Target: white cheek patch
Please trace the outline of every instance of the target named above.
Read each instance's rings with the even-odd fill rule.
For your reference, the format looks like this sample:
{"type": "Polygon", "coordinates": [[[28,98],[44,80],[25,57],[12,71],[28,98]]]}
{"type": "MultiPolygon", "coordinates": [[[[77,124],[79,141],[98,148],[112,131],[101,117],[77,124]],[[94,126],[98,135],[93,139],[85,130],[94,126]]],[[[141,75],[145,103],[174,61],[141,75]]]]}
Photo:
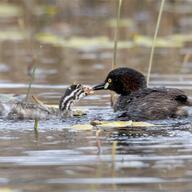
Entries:
{"type": "Polygon", "coordinates": [[[109,83],[107,81],[104,86],[104,89],[107,89],[109,87],[109,83]]]}

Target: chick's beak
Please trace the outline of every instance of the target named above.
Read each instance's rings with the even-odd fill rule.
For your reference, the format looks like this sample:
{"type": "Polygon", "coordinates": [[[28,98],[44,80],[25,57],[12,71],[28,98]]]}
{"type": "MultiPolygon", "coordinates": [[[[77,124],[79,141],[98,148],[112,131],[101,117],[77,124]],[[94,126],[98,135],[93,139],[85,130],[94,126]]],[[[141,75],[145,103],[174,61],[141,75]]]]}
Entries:
{"type": "Polygon", "coordinates": [[[108,89],[109,85],[109,83],[108,82],[104,82],[102,83],[97,85],[93,87],[93,90],[99,90],[108,89]]]}

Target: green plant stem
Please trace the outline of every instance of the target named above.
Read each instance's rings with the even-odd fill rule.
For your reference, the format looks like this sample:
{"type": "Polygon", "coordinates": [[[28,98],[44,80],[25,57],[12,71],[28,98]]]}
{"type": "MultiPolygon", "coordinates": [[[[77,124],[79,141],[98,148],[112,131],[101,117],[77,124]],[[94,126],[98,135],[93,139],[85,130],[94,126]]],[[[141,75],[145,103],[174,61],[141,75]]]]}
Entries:
{"type": "Polygon", "coordinates": [[[38,138],[38,119],[35,119],[34,122],[34,133],[37,140],[38,138]]]}
{"type": "Polygon", "coordinates": [[[151,51],[150,55],[149,64],[147,75],[147,86],[148,86],[150,78],[151,71],[153,59],[155,47],[155,44],[157,36],[159,29],[161,19],[164,5],[165,1],[166,0],[161,0],[161,3],[159,12],[156,26],[155,31],[155,32],[152,44],[151,51]]]}
{"type": "Polygon", "coordinates": [[[27,91],[26,97],[26,101],[28,101],[28,100],[30,93],[33,81],[34,81],[35,77],[36,65],[33,65],[32,72],[32,74],[29,84],[27,91]]]}
{"type": "Polygon", "coordinates": [[[34,124],[34,130],[37,131],[38,129],[38,119],[35,119],[34,124]]]}
{"type": "MultiPolygon", "coordinates": [[[[113,70],[116,66],[117,62],[117,56],[118,40],[118,34],[119,24],[120,16],[121,12],[122,0],[119,0],[118,3],[117,17],[116,22],[116,26],[114,34],[114,44],[113,55],[112,68],[113,70]]],[[[115,1],[116,3],[116,0],[115,1]]]]}
{"type": "MultiPolygon", "coordinates": [[[[119,0],[118,3],[118,7],[116,21],[116,25],[114,33],[114,45],[113,54],[112,69],[114,69],[116,67],[117,63],[117,56],[118,40],[118,34],[119,24],[120,16],[121,12],[122,0],[119,0]]],[[[113,106],[114,100],[114,95],[112,92],[111,97],[111,106],[113,106]]],[[[115,1],[116,3],[116,0],[115,1]]]]}

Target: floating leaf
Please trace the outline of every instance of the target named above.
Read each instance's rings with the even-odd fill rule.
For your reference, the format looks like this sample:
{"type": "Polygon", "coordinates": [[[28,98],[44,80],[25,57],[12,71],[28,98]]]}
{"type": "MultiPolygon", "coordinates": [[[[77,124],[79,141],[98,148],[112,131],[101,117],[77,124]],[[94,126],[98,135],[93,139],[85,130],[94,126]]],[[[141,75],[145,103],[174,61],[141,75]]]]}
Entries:
{"type": "Polygon", "coordinates": [[[158,125],[153,124],[145,122],[132,122],[132,125],[130,126],[135,127],[145,127],[158,126],[158,125]]]}
{"type": "Polygon", "coordinates": [[[92,130],[93,128],[93,126],[89,124],[75,124],[77,125],[73,125],[72,128],[78,130],[79,131],[83,131],[92,130]]]}
{"type": "Polygon", "coordinates": [[[105,47],[103,48],[108,48],[112,47],[113,44],[112,43],[108,38],[108,37],[103,36],[99,36],[99,37],[88,38],[80,37],[73,37],[66,42],[67,44],[64,45],[71,47],[72,48],[100,48],[105,47]]]}
{"type": "Polygon", "coordinates": [[[57,12],[57,8],[54,6],[48,6],[48,5],[44,7],[45,13],[46,13],[51,16],[55,15],[57,12]]]}
{"type": "Polygon", "coordinates": [[[74,110],[73,112],[73,116],[78,116],[78,117],[86,115],[86,112],[79,110],[74,110]]]}
{"type": "MultiPolygon", "coordinates": [[[[131,126],[132,125],[132,121],[110,121],[112,122],[108,121],[110,122],[104,121],[97,121],[99,122],[95,122],[95,125],[99,127],[124,127],[131,126]]],[[[93,124],[93,123],[94,122],[90,123],[93,124]]]]}
{"type": "MultiPolygon", "coordinates": [[[[88,38],[84,37],[72,37],[68,39],[65,39],[60,36],[55,35],[50,33],[40,33],[36,35],[36,38],[39,42],[44,43],[53,44],[51,45],[69,48],[82,49],[102,49],[100,48],[112,49],[114,45],[112,41],[106,36],[101,36],[88,38]]],[[[174,35],[165,37],[161,37],[157,38],[155,45],[156,47],[163,48],[178,48],[183,47],[184,42],[187,41],[192,41],[192,35],[188,34],[190,35],[185,36],[179,35],[174,35]]],[[[133,39],[134,40],[123,41],[119,41],[118,44],[118,48],[121,49],[128,48],[132,48],[137,46],[150,47],[152,46],[153,38],[148,36],[139,35],[135,35],[133,39]]]]}
{"type": "Polygon", "coordinates": [[[39,5],[41,6],[37,6],[33,8],[33,14],[37,15],[38,16],[46,14],[50,16],[54,16],[58,11],[57,7],[52,5],[39,5]]]}
{"type": "MultiPolygon", "coordinates": [[[[81,37],[73,37],[69,39],[65,39],[59,36],[53,34],[47,33],[38,33],[35,38],[40,42],[42,43],[46,43],[51,44],[55,46],[71,48],[78,49],[99,49],[101,48],[112,49],[114,45],[113,46],[113,41],[111,41],[108,37],[104,36],[93,37],[89,38],[81,37]]],[[[134,45],[132,41],[120,41],[118,44],[118,48],[132,48],[134,45]]]]}
{"type": "MultiPolygon", "coordinates": [[[[178,41],[173,40],[169,38],[170,39],[166,38],[157,38],[155,44],[156,47],[162,47],[169,48],[182,47],[183,45],[183,43],[178,41]]],[[[152,46],[153,38],[148,36],[136,35],[134,37],[134,43],[136,43],[136,44],[141,46],[150,47],[152,46]]]]}
{"type": "Polygon", "coordinates": [[[50,104],[46,104],[47,107],[58,109],[60,107],[58,105],[50,104]]]}
{"type": "Polygon", "coordinates": [[[112,128],[116,127],[116,128],[133,127],[145,127],[158,126],[150,123],[144,122],[122,121],[93,121],[89,124],[77,124],[72,126],[72,128],[73,128],[80,131],[91,130],[93,129],[93,126],[96,126],[100,128],[112,128]]]}
{"type": "Polygon", "coordinates": [[[42,43],[47,43],[55,45],[59,45],[60,47],[62,39],[60,37],[53,34],[47,33],[39,33],[37,34],[36,34],[35,38],[42,43]]]}
{"type": "MultiPolygon", "coordinates": [[[[119,25],[118,23],[119,27],[128,27],[133,28],[135,26],[133,20],[128,18],[122,18],[124,19],[119,19],[119,25]]],[[[117,22],[116,19],[111,19],[106,23],[111,27],[116,27],[117,23],[116,25],[117,22]]]]}
{"type": "Polygon", "coordinates": [[[157,126],[155,125],[150,123],[144,122],[134,122],[130,120],[131,121],[95,121],[91,122],[92,125],[105,128],[109,128],[116,127],[120,128],[127,127],[144,127],[157,126]]]}
{"type": "Polygon", "coordinates": [[[173,41],[181,43],[187,42],[191,42],[192,40],[192,34],[175,34],[168,37],[168,38],[173,41]]]}
{"type": "Polygon", "coordinates": [[[12,17],[21,16],[22,14],[22,9],[17,6],[12,4],[0,3],[0,17],[12,17]]]}
{"type": "Polygon", "coordinates": [[[5,30],[6,31],[1,30],[0,33],[0,40],[22,40],[26,38],[28,34],[26,32],[22,31],[17,31],[14,29],[10,29],[9,31],[5,30]]]}
{"type": "Polygon", "coordinates": [[[17,192],[16,191],[9,188],[3,187],[4,188],[0,188],[0,192],[15,192],[13,191],[17,192]]]}

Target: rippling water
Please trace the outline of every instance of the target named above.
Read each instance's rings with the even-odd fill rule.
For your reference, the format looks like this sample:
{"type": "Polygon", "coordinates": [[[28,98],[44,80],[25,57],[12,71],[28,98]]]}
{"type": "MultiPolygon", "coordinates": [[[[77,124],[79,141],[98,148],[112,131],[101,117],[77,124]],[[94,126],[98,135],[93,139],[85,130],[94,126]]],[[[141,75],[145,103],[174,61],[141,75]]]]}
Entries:
{"type": "MultiPolygon", "coordinates": [[[[109,120],[114,117],[110,104],[110,92],[98,92],[97,94],[86,98],[78,104],[81,110],[87,111],[87,116],[64,119],[53,119],[45,121],[39,121],[38,133],[33,130],[34,122],[29,120],[23,121],[15,121],[0,119],[0,192],[2,187],[19,191],[102,191],[134,191],[141,192],[168,191],[178,192],[191,191],[192,187],[192,132],[191,117],[185,119],[175,120],[153,121],[152,123],[160,125],[156,127],[134,128],[119,128],[103,129],[99,134],[96,128],[90,131],[79,131],[72,128],[73,124],[84,124],[96,119],[109,120]]],[[[67,86],[75,81],[85,84],[92,85],[103,80],[110,69],[113,54],[112,49],[94,47],[72,48],[61,47],[47,43],[42,44],[34,40],[34,52],[38,54],[36,75],[31,94],[36,96],[47,104],[56,104],[67,86]]],[[[56,2],[56,14],[52,1],[45,1],[50,7],[42,7],[34,1],[25,1],[30,4],[24,6],[24,13],[28,15],[33,33],[50,32],[68,38],[75,36],[92,37],[105,35],[111,38],[113,29],[105,24],[113,17],[114,13],[113,3],[106,0],[102,1],[63,1],[56,2]],[[30,6],[33,11],[28,11],[30,6]]],[[[0,93],[12,93],[22,95],[26,94],[33,61],[28,45],[28,40],[0,40],[0,93]]],[[[183,63],[186,53],[191,53],[190,41],[181,48],[156,48],[150,86],[163,86],[174,87],[182,89],[191,96],[192,92],[191,59],[183,63]]],[[[131,19],[132,25],[121,29],[119,38],[123,40],[131,38],[134,33],[149,35],[153,34],[153,27],[159,4],[155,1],[126,0],[122,9],[122,17],[131,19]]],[[[160,35],[168,35],[174,33],[190,33],[192,29],[191,20],[191,2],[167,1],[166,8],[162,22],[160,35]]],[[[118,65],[132,67],[146,73],[150,50],[149,48],[139,46],[130,49],[126,48],[118,50],[118,65]]],[[[5,30],[12,30],[19,27],[17,23],[21,23],[22,16],[10,18],[2,18],[0,13],[0,25],[5,30]]],[[[13,1],[16,5],[21,6],[21,2],[13,1]]]]}
{"type": "Polygon", "coordinates": [[[34,132],[32,128],[32,122],[15,122],[15,129],[7,129],[11,123],[9,122],[5,123],[6,128],[1,130],[0,144],[1,148],[0,164],[1,168],[0,177],[0,181],[1,185],[8,186],[15,188],[32,191],[47,190],[68,190],[72,191],[76,190],[99,191],[103,191],[107,190],[112,191],[134,191],[152,191],[157,190],[174,191],[191,190],[191,178],[192,174],[191,165],[192,162],[191,145],[191,125],[187,124],[177,127],[152,128],[124,130],[117,129],[102,132],[97,139],[94,131],[88,131],[78,132],[66,127],[60,122],[43,122],[40,127],[38,137],[34,132]],[[116,153],[112,156],[112,145],[113,141],[117,141],[116,153]]]}
{"type": "Polygon", "coordinates": [[[150,128],[114,128],[102,130],[98,138],[96,135],[96,130],[88,131],[78,131],[71,128],[71,124],[82,123],[98,118],[108,119],[112,112],[110,108],[94,108],[89,105],[87,117],[62,120],[51,120],[39,122],[39,129],[38,134],[33,131],[33,121],[10,121],[0,120],[1,131],[0,142],[1,149],[0,164],[1,169],[0,176],[0,182],[2,186],[8,186],[14,189],[21,189],[25,191],[37,191],[41,190],[56,191],[131,191],[180,191],[191,189],[192,167],[191,169],[192,157],[192,137],[191,118],[179,120],[157,121],[153,122],[162,126],[150,128]],[[112,152],[115,140],[117,142],[116,153],[112,152]],[[101,115],[106,113],[109,115],[101,115]]]}

